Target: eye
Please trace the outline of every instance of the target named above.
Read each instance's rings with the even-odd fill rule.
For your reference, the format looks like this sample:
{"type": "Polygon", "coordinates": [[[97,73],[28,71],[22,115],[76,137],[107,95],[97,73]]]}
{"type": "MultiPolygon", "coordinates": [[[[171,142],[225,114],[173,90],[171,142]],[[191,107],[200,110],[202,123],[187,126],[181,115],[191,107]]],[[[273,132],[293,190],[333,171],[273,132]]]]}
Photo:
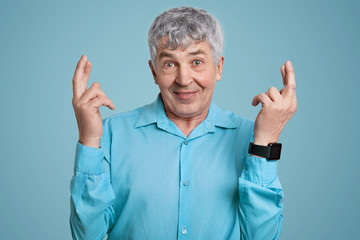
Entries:
{"type": "Polygon", "coordinates": [[[165,67],[172,67],[175,65],[171,62],[165,62],[164,66],[165,64],[165,67]]]}
{"type": "Polygon", "coordinates": [[[194,66],[195,64],[196,66],[201,64],[203,62],[200,60],[194,60],[193,62],[194,66]]]}

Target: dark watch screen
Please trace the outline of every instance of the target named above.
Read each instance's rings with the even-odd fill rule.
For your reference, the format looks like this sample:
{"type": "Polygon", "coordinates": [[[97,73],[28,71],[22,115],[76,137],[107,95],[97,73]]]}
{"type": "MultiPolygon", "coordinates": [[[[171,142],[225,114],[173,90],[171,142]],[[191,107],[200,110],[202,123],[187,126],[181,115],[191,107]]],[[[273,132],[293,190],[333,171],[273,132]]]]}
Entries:
{"type": "Polygon", "coordinates": [[[269,156],[268,160],[276,160],[280,159],[281,147],[282,145],[279,143],[273,143],[268,145],[271,147],[270,158],[269,156]]]}

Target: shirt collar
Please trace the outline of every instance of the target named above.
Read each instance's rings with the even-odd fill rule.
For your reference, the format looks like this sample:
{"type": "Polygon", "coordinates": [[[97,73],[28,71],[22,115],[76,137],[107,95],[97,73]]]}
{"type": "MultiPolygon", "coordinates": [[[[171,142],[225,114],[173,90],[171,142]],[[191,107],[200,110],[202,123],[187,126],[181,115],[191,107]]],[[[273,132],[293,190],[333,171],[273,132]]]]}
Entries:
{"type": "MultiPolygon", "coordinates": [[[[156,123],[158,127],[167,131],[177,126],[170,120],[166,116],[162,99],[160,93],[157,98],[154,102],[150,104],[145,106],[142,112],[137,120],[135,124],[135,128],[141,127],[156,123]]],[[[215,104],[211,101],[209,112],[206,118],[202,123],[206,129],[210,132],[215,132],[215,127],[228,128],[237,128],[239,124],[236,120],[235,115],[232,113],[224,110],[220,108],[215,104]]]]}

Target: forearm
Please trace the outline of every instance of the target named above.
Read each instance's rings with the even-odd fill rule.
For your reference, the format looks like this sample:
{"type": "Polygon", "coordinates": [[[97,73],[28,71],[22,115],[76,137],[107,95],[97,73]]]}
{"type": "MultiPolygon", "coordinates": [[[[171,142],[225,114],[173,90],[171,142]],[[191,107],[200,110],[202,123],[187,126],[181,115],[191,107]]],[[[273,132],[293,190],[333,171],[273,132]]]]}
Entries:
{"type": "Polygon", "coordinates": [[[239,191],[240,203],[239,207],[240,213],[240,219],[242,238],[240,239],[259,239],[263,240],[270,239],[278,239],[280,234],[283,216],[282,214],[283,208],[283,192],[278,178],[276,173],[277,163],[276,161],[268,161],[265,159],[252,156],[246,156],[244,160],[244,168],[241,176],[239,179],[239,191]]]}
{"type": "Polygon", "coordinates": [[[71,209],[70,222],[73,239],[103,239],[114,221],[115,215],[112,205],[115,198],[108,173],[106,173],[102,164],[103,154],[101,149],[90,148],[78,143],[76,152],[75,167],[75,173],[71,181],[70,187],[71,191],[71,209]]]}

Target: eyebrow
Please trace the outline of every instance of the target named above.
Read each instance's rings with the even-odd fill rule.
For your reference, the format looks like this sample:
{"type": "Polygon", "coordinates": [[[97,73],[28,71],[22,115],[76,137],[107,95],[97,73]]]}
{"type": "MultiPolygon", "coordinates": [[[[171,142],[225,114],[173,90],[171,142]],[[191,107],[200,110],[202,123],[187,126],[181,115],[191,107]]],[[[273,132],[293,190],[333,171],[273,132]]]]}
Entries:
{"type": "Polygon", "coordinates": [[[200,49],[194,52],[191,52],[187,55],[200,55],[201,54],[206,56],[207,55],[206,52],[200,49]]]}
{"type": "MultiPolygon", "coordinates": [[[[201,54],[206,56],[207,55],[206,52],[200,49],[198,50],[197,50],[193,52],[188,53],[188,55],[195,56],[195,55],[199,55],[201,54]]],[[[174,56],[173,54],[166,52],[161,52],[159,56],[159,59],[166,57],[173,58],[174,56]]]]}
{"type": "Polygon", "coordinates": [[[166,57],[172,58],[174,56],[172,54],[165,52],[161,52],[159,56],[159,59],[166,57]]]}

